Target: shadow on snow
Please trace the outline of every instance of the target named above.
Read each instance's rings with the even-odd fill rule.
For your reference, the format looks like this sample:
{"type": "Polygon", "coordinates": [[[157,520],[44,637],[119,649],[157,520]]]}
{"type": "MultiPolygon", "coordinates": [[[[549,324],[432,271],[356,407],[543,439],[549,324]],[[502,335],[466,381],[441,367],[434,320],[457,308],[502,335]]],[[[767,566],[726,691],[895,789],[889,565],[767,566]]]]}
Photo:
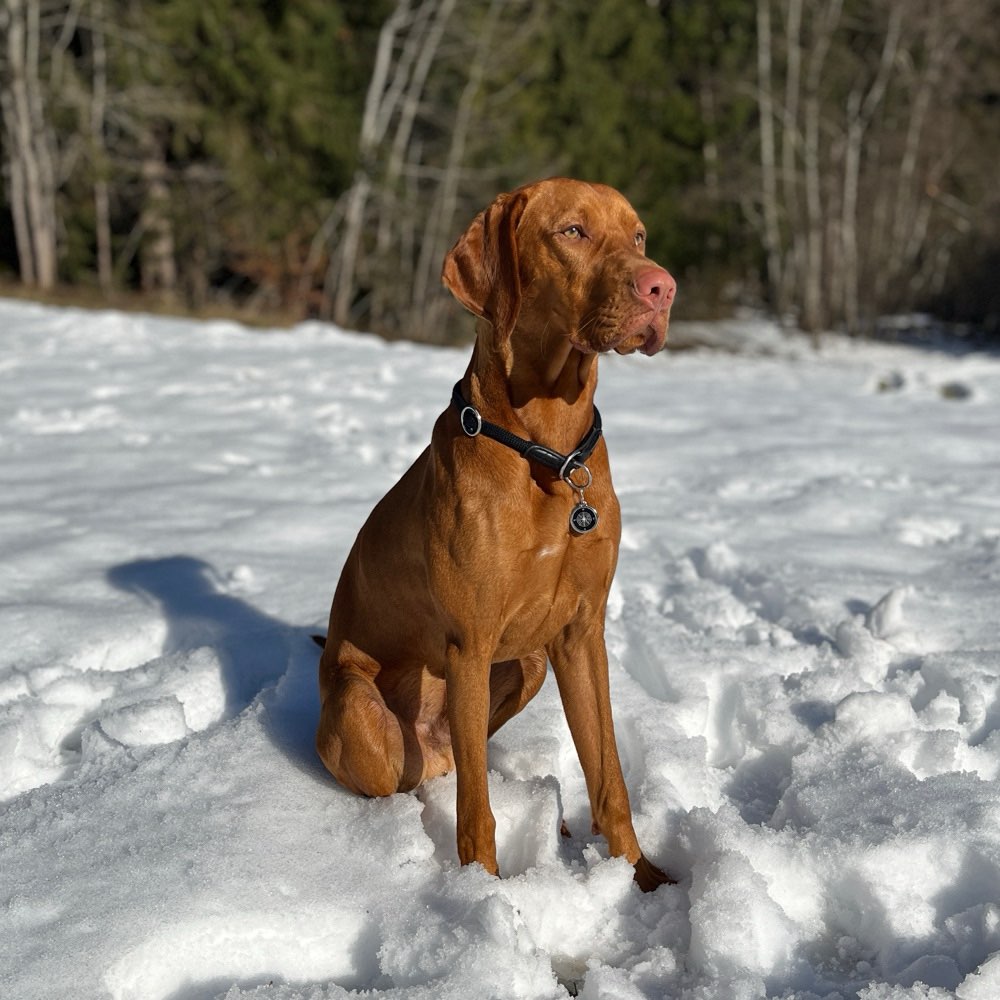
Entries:
{"type": "Polygon", "coordinates": [[[318,651],[310,636],[316,629],[292,626],[261,611],[243,599],[226,592],[220,576],[210,564],[196,557],[177,556],[138,560],[112,567],[106,574],[110,583],[120,590],[135,594],[159,608],[168,626],[161,655],[190,653],[201,647],[211,647],[220,662],[226,698],[225,718],[233,718],[258,698],[266,710],[266,726],[278,745],[299,767],[325,776],[312,745],[319,713],[316,673],[318,651]]]}

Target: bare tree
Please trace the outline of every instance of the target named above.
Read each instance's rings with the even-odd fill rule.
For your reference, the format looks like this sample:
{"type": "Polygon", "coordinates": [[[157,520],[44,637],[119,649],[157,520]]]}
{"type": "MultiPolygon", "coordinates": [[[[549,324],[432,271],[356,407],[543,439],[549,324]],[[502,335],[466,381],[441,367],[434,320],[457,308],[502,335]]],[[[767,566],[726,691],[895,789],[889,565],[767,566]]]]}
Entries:
{"type": "Polygon", "coordinates": [[[902,4],[891,7],[877,71],[869,86],[865,87],[866,80],[858,80],[851,89],[847,101],[841,227],[842,255],[842,268],[837,270],[842,274],[843,308],[843,319],[849,333],[856,336],[861,330],[860,318],[857,223],[862,161],[862,145],[868,128],[885,98],[890,76],[899,44],[903,18],[902,4]]]}
{"type": "Polygon", "coordinates": [[[964,87],[961,46],[977,44],[976,33],[987,31],[990,4],[958,0],[882,0],[845,9],[844,0],[757,0],[757,91],[760,175],[758,224],[765,253],[772,305],[782,313],[788,306],[802,328],[815,331],[836,324],[855,334],[871,329],[879,313],[914,301],[933,275],[940,274],[950,248],[969,221],[958,196],[947,190],[956,168],[961,116],[955,113],[964,87]],[[771,31],[776,12],[784,26],[783,34],[771,31]],[[778,165],[777,126],[781,125],[780,170],[778,165]]]}
{"type": "Polygon", "coordinates": [[[3,126],[3,149],[8,177],[10,203],[22,280],[26,285],[46,289],[54,286],[57,276],[57,235],[55,138],[47,120],[42,68],[43,44],[40,3],[35,0],[5,0],[0,16],[0,36],[4,37],[0,66],[0,108],[3,126]]]}
{"type": "MultiPolygon", "coordinates": [[[[359,141],[359,166],[352,186],[346,195],[345,225],[337,254],[331,259],[329,283],[332,287],[333,319],[340,324],[350,324],[352,303],[356,290],[356,277],[361,257],[361,241],[370,198],[383,165],[379,153],[394,123],[395,127],[381,199],[384,209],[388,190],[398,180],[425,84],[439,46],[445,23],[454,8],[455,0],[423,0],[414,8],[409,0],[398,0],[396,7],[381,29],[374,66],[367,93],[359,141]]],[[[384,247],[386,237],[383,220],[380,241],[384,247]]]]}
{"type": "Polygon", "coordinates": [[[110,208],[110,186],[107,174],[108,160],[105,144],[105,133],[108,96],[108,60],[105,33],[104,0],[92,0],[92,87],[90,109],[91,156],[93,161],[94,175],[93,188],[97,269],[99,285],[105,293],[110,292],[113,282],[113,265],[110,208]]]}
{"type": "Polygon", "coordinates": [[[169,301],[177,294],[177,267],[173,221],[170,214],[171,198],[165,142],[165,138],[155,125],[148,124],[141,139],[141,173],[144,190],[139,226],[142,233],[140,252],[141,279],[143,291],[169,301]]]}
{"type": "Polygon", "coordinates": [[[757,0],[757,62],[760,133],[761,194],[763,223],[762,234],[769,286],[778,293],[778,300],[775,304],[781,316],[784,311],[782,260],[779,229],[779,210],[775,142],[775,120],[772,87],[772,55],[771,0],[757,0]]]}
{"type": "MultiPolygon", "coordinates": [[[[367,93],[359,144],[359,160],[353,183],[321,227],[332,247],[324,290],[330,316],[339,323],[442,339],[444,297],[438,279],[440,263],[453,237],[457,217],[479,205],[483,186],[492,190],[498,171],[472,168],[478,149],[495,142],[505,120],[505,86],[524,46],[545,27],[544,5],[494,0],[460,4],[455,0],[400,0],[382,28],[367,93]],[[502,30],[505,45],[495,45],[502,30]]],[[[511,156],[507,168],[516,169],[517,157],[511,156]]],[[[318,259],[315,239],[309,259],[318,259]]]]}
{"type": "Polygon", "coordinates": [[[435,193],[431,211],[427,213],[425,229],[415,275],[412,300],[414,307],[424,312],[422,324],[426,329],[440,321],[440,311],[446,301],[441,297],[433,295],[432,290],[437,290],[441,263],[454,237],[455,222],[459,204],[459,187],[475,104],[482,87],[488,63],[488,53],[494,42],[503,0],[491,0],[479,30],[474,53],[469,72],[457,104],[449,145],[439,184],[435,193]]]}

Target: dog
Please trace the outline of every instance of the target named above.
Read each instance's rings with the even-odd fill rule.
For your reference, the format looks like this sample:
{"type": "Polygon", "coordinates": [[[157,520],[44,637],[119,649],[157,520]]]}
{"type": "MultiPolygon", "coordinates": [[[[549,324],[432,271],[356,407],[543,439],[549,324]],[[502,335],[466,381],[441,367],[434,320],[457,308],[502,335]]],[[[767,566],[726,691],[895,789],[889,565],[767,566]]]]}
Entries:
{"type": "Polygon", "coordinates": [[[469,366],[433,429],[429,446],[373,510],[351,549],[335,592],[319,672],[321,715],[316,738],[317,754],[339,783],[359,795],[385,796],[457,770],[457,853],[462,864],[477,862],[497,876],[495,828],[487,784],[487,739],[538,693],[550,661],[588,790],[595,831],[605,835],[611,855],[627,858],[645,892],[670,879],[644,856],[637,841],[614,735],[604,634],[606,605],[620,545],[620,513],[594,398],[600,353],[657,353],[664,345],[676,284],[669,273],[645,256],[646,232],[626,198],[608,186],[555,177],[502,194],[480,213],[446,256],[441,278],[456,300],[477,317],[477,336],[469,366]]]}

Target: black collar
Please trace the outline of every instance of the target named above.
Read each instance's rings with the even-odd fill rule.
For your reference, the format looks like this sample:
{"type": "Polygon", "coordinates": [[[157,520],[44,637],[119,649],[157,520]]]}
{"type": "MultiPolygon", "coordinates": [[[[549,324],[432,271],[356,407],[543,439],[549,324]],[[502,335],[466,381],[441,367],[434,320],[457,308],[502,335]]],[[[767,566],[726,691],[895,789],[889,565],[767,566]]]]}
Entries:
{"type": "Polygon", "coordinates": [[[466,436],[473,437],[482,434],[516,451],[527,460],[537,462],[555,471],[564,478],[583,466],[599,442],[602,432],[601,418],[597,407],[593,405],[593,422],[590,429],[574,450],[567,456],[545,446],[524,439],[499,426],[483,420],[478,410],[463,399],[460,382],[455,384],[452,395],[452,403],[459,412],[461,426],[466,436]]]}

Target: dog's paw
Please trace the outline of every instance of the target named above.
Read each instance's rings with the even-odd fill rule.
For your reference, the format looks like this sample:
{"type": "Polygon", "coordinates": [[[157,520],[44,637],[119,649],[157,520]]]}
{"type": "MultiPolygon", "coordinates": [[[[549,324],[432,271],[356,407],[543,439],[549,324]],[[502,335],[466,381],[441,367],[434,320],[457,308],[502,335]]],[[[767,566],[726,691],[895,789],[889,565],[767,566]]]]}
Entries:
{"type": "Polygon", "coordinates": [[[643,854],[634,865],[635,871],[634,880],[643,892],[650,892],[665,884],[676,884],[674,880],[659,868],[650,862],[643,854]]]}

